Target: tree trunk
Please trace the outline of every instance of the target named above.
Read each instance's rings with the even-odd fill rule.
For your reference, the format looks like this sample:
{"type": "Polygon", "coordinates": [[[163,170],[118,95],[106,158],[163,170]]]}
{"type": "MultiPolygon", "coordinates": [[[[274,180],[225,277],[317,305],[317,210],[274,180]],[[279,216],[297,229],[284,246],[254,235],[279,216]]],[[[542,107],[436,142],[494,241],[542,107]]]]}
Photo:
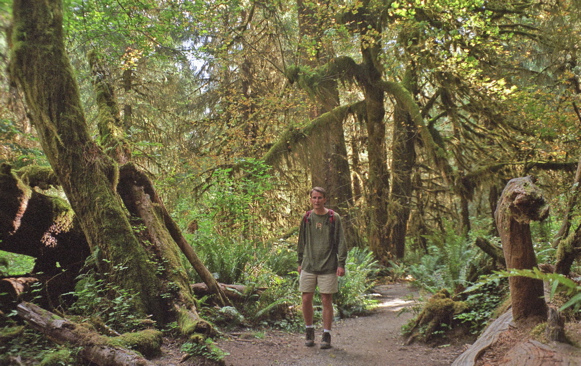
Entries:
{"type": "MultiPolygon", "coordinates": [[[[353,245],[359,240],[349,218],[349,211],[353,203],[353,197],[349,164],[343,126],[343,119],[336,118],[331,121],[329,128],[319,129],[310,136],[309,150],[310,154],[309,161],[312,186],[324,187],[327,192],[328,206],[341,214],[345,219],[345,234],[348,245],[353,245]]],[[[332,18],[326,15],[329,5],[329,0],[316,3],[297,0],[299,30],[302,41],[300,45],[302,62],[312,68],[316,68],[327,63],[331,60],[333,51],[321,38],[325,27],[324,23],[332,18]],[[309,48],[314,44],[314,49],[309,48]]],[[[331,111],[340,104],[337,81],[333,78],[329,78],[318,86],[316,104],[311,108],[310,115],[311,119],[315,119],[325,113],[331,111]]]]}
{"type": "MultiPolygon", "coordinates": [[[[126,207],[130,210],[131,214],[149,223],[148,230],[149,241],[157,243],[160,236],[164,238],[160,243],[168,243],[157,247],[162,258],[176,258],[175,249],[171,243],[172,238],[208,287],[217,297],[217,302],[223,306],[229,304],[228,300],[218,285],[216,280],[202,262],[182,234],[178,226],[171,217],[149,178],[133,164],[128,163],[131,159],[131,154],[125,141],[121,124],[121,120],[113,86],[106,67],[102,63],[99,56],[96,52],[89,52],[89,61],[93,74],[93,82],[95,89],[99,111],[99,127],[100,133],[107,145],[109,154],[118,164],[125,164],[120,168],[118,188],[126,207]],[[144,197],[140,190],[148,195],[144,197]]],[[[170,282],[180,283],[187,288],[187,275],[178,271],[173,271],[166,274],[170,282]]],[[[174,260],[174,267],[179,267],[179,261],[174,260]]]]}
{"type": "Polygon", "coordinates": [[[0,250],[31,256],[36,259],[33,273],[43,272],[47,274],[55,275],[66,269],[74,273],[73,277],[78,273],[89,253],[89,247],[80,226],[67,202],[63,199],[42,194],[37,192],[23,180],[39,184],[39,178],[31,171],[13,171],[10,165],[2,164],[0,170],[0,250]],[[24,180],[18,178],[22,174],[24,180]]]}
{"type": "MultiPolygon", "coordinates": [[[[369,177],[367,187],[367,200],[370,212],[369,229],[369,246],[380,262],[386,264],[388,260],[393,258],[395,254],[390,245],[387,227],[388,220],[389,174],[387,167],[386,130],[384,118],[385,114],[384,103],[384,93],[382,89],[375,86],[372,82],[365,84],[364,89],[366,112],[366,123],[368,139],[369,177]]],[[[374,52],[368,48],[362,47],[362,52],[364,56],[364,68],[370,80],[381,80],[381,72],[375,68],[374,52]]]]}
{"type": "Polygon", "coordinates": [[[575,207],[577,204],[581,190],[579,187],[581,184],[581,161],[579,161],[576,172],[573,187],[571,191],[571,196],[569,200],[566,214],[564,218],[553,247],[557,247],[557,255],[556,272],[564,275],[568,275],[574,262],[578,255],[579,247],[581,247],[581,225],[576,228],[575,232],[571,233],[570,230],[571,223],[575,207]]]}
{"type": "MultiPolygon", "coordinates": [[[[11,54],[11,76],[23,91],[30,110],[30,117],[38,132],[43,149],[79,221],[92,250],[99,249],[101,272],[109,274],[109,280],[135,296],[134,305],[140,315],[152,314],[155,320],[168,321],[168,315],[181,322],[182,330],[196,331],[198,323],[202,330],[206,328],[195,312],[195,303],[189,286],[179,286],[172,295],[176,302],[169,302],[159,295],[166,293],[167,278],[158,278],[158,265],[165,259],[151,249],[143,247],[115,190],[119,173],[116,163],[101,150],[89,135],[76,81],[64,48],[62,21],[63,10],[61,0],[36,1],[15,0],[13,4],[14,25],[12,31],[11,54]]],[[[180,282],[184,285],[185,277],[180,282]]]]}
{"type": "MultiPolygon", "coordinates": [[[[391,218],[389,227],[390,233],[390,242],[397,259],[403,259],[405,254],[405,241],[407,230],[407,226],[411,210],[411,205],[413,188],[412,179],[412,171],[416,163],[416,159],[415,144],[417,132],[411,116],[398,100],[395,105],[392,150],[391,178],[392,176],[391,206],[391,218]]],[[[405,87],[413,94],[413,85],[415,85],[415,74],[409,69],[403,82],[405,87]]]]}
{"type": "MultiPolygon", "coordinates": [[[[500,202],[495,213],[497,227],[500,234],[507,270],[516,269],[532,269],[537,266],[536,256],[534,251],[529,224],[531,220],[544,220],[548,215],[548,207],[540,191],[534,184],[532,177],[524,177],[510,180],[502,193],[500,202]]],[[[524,321],[528,319],[543,320],[547,319],[547,306],[544,298],[543,281],[520,276],[510,276],[509,281],[514,321],[524,321]]]]}

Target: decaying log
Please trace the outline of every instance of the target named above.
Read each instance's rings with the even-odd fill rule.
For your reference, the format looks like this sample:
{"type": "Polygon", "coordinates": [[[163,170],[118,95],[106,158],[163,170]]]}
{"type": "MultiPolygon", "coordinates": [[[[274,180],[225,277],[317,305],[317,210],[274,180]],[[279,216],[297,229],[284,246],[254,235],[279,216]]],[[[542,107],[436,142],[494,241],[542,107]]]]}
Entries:
{"type": "Polygon", "coordinates": [[[13,278],[5,278],[0,280],[0,310],[7,311],[16,307],[17,303],[21,301],[30,288],[32,284],[37,283],[39,280],[35,277],[15,277],[13,278]]]}
{"type": "Polygon", "coordinates": [[[527,340],[529,341],[519,343],[507,352],[504,358],[500,361],[499,366],[569,366],[581,364],[581,352],[575,347],[564,344],[559,344],[555,346],[549,346],[534,340],[527,340]]]}
{"type": "MultiPolygon", "coordinates": [[[[255,288],[251,289],[247,286],[243,285],[238,285],[218,283],[224,294],[230,299],[234,301],[238,301],[243,300],[246,296],[247,292],[251,290],[252,294],[260,295],[266,288],[255,288]]],[[[196,283],[191,286],[194,293],[197,297],[210,295],[215,292],[211,291],[205,283],[196,283]]]]}
{"type": "Polygon", "coordinates": [[[133,351],[110,345],[107,341],[107,337],[102,336],[78,325],[70,321],[30,303],[23,302],[17,306],[18,315],[25,320],[34,328],[46,335],[52,340],[60,344],[67,344],[81,348],[79,355],[87,360],[97,365],[110,366],[124,365],[131,366],[148,366],[153,364],[135,352],[133,351]]]}
{"type": "Polygon", "coordinates": [[[473,366],[481,355],[499,338],[499,335],[508,329],[513,319],[511,310],[496,319],[492,324],[490,324],[486,329],[474,344],[473,344],[457,358],[452,364],[452,366],[473,366]]]}
{"type": "Polygon", "coordinates": [[[467,304],[462,301],[453,301],[448,290],[444,289],[436,293],[428,300],[420,314],[415,319],[410,329],[406,332],[408,337],[404,344],[408,345],[412,343],[418,338],[426,342],[430,340],[434,332],[440,328],[444,324],[451,324],[455,315],[459,314],[467,309],[467,304]]]}
{"type": "Polygon", "coordinates": [[[3,295],[8,296],[10,300],[16,300],[20,299],[23,294],[27,292],[31,285],[38,282],[38,278],[34,277],[12,277],[0,280],[0,296],[3,295]]]}
{"type": "Polygon", "coordinates": [[[12,169],[11,165],[3,163],[0,167],[0,250],[26,255],[36,258],[34,273],[40,272],[56,274],[65,270],[79,271],[90,252],[88,244],[74,213],[66,201],[60,198],[43,194],[36,191],[19,177],[20,172],[27,180],[39,185],[30,168],[24,173],[12,169]]]}
{"type": "MultiPolygon", "coordinates": [[[[533,246],[530,228],[530,220],[543,220],[548,216],[549,208],[540,190],[535,186],[533,178],[529,176],[510,180],[502,193],[500,201],[495,213],[496,223],[503,247],[507,270],[516,269],[532,269],[537,266],[536,257],[533,246]]],[[[509,281],[513,315],[515,321],[520,322],[528,319],[535,320],[545,320],[547,316],[547,307],[544,297],[543,283],[541,280],[520,276],[510,276],[509,281]]]]}

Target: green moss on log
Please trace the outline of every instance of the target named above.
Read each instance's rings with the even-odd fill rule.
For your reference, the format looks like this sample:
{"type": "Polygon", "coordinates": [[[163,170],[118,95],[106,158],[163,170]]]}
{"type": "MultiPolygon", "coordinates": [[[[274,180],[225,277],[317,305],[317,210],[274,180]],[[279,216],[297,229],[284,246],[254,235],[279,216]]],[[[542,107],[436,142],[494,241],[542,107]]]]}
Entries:
{"type": "Polygon", "coordinates": [[[121,336],[109,338],[108,343],[112,346],[131,349],[136,351],[149,358],[159,355],[162,343],[162,332],[154,329],[148,329],[142,331],[122,334],[121,336]]]}
{"type": "Polygon", "coordinates": [[[17,176],[24,182],[31,187],[38,187],[42,189],[48,189],[52,187],[55,187],[60,185],[59,181],[52,168],[44,166],[30,165],[25,167],[21,168],[16,171],[17,176]]]}
{"type": "Polygon", "coordinates": [[[71,350],[67,349],[63,349],[47,353],[45,357],[41,361],[38,365],[41,366],[55,366],[75,364],[75,359],[72,354],[71,350]]]}
{"type": "Polygon", "coordinates": [[[417,339],[425,342],[429,341],[437,330],[442,329],[443,325],[451,325],[455,315],[460,314],[468,308],[467,302],[459,301],[454,301],[450,296],[449,290],[443,289],[432,296],[425,305],[422,311],[411,323],[410,329],[407,333],[409,337],[406,343],[410,343],[417,339]]]}

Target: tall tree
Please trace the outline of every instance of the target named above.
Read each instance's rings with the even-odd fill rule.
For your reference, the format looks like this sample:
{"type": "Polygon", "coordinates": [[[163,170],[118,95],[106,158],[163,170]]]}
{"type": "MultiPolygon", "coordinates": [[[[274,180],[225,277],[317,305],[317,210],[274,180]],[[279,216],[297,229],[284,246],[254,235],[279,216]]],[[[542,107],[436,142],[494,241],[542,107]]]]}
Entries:
{"type": "MultiPolygon", "coordinates": [[[[330,124],[323,129],[315,129],[309,137],[309,153],[308,162],[310,171],[312,186],[326,187],[329,207],[339,211],[345,219],[345,225],[346,239],[350,246],[358,243],[356,233],[350,220],[350,209],[353,205],[350,171],[343,125],[343,119],[332,119],[330,124]]],[[[331,14],[330,1],[317,2],[309,0],[297,0],[299,37],[299,52],[301,63],[311,68],[315,68],[325,64],[334,57],[332,43],[325,42],[324,30],[330,28],[331,14]]],[[[312,121],[324,113],[332,110],[340,104],[338,87],[336,79],[330,78],[319,83],[317,87],[316,99],[308,115],[312,121]]]]}
{"type": "Polygon", "coordinates": [[[30,117],[39,134],[43,149],[80,223],[92,251],[98,253],[98,261],[101,271],[108,274],[110,280],[135,296],[134,303],[135,309],[143,315],[152,314],[155,319],[163,322],[177,320],[185,333],[209,330],[208,324],[199,318],[192,293],[184,270],[180,263],[178,250],[168,231],[154,226],[164,220],[157,215],[152,203],[143,201],[147,194],[152,194],[151,188],[137,176],[120,173],[117,165],[89,135],[77,84],[65,50],[62,23],[63,9],[61,0],[41,2],[23,0],[13,2],[13,24],[11,42],[11,74],[23,92],[30,110],[30,117]],[[147,246],[140,242],[139,236],[128,216],[117,189],[127,189],[133,197],[139,196],[146,211],[139,221],[147,226],[153,245],[147,246]],[[172,300],[168,301],[162,293],[171,293],[172,300]],[[120,175],[126,184],[118,184],[120,175]]]}

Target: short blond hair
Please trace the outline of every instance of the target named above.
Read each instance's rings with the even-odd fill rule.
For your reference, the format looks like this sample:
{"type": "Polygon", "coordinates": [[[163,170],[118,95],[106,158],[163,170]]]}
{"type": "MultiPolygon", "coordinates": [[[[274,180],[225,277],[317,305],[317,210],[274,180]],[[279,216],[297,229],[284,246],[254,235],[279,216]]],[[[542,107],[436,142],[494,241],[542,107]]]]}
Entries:
{"type": "Polygon", "coordinates": [[[312,188],[309,194],[311,197],[313,192],[318,192],[322,194],[325,199],[326,197],[326,190],[324,188],[320,187],[316,187],[312,188]]]}

